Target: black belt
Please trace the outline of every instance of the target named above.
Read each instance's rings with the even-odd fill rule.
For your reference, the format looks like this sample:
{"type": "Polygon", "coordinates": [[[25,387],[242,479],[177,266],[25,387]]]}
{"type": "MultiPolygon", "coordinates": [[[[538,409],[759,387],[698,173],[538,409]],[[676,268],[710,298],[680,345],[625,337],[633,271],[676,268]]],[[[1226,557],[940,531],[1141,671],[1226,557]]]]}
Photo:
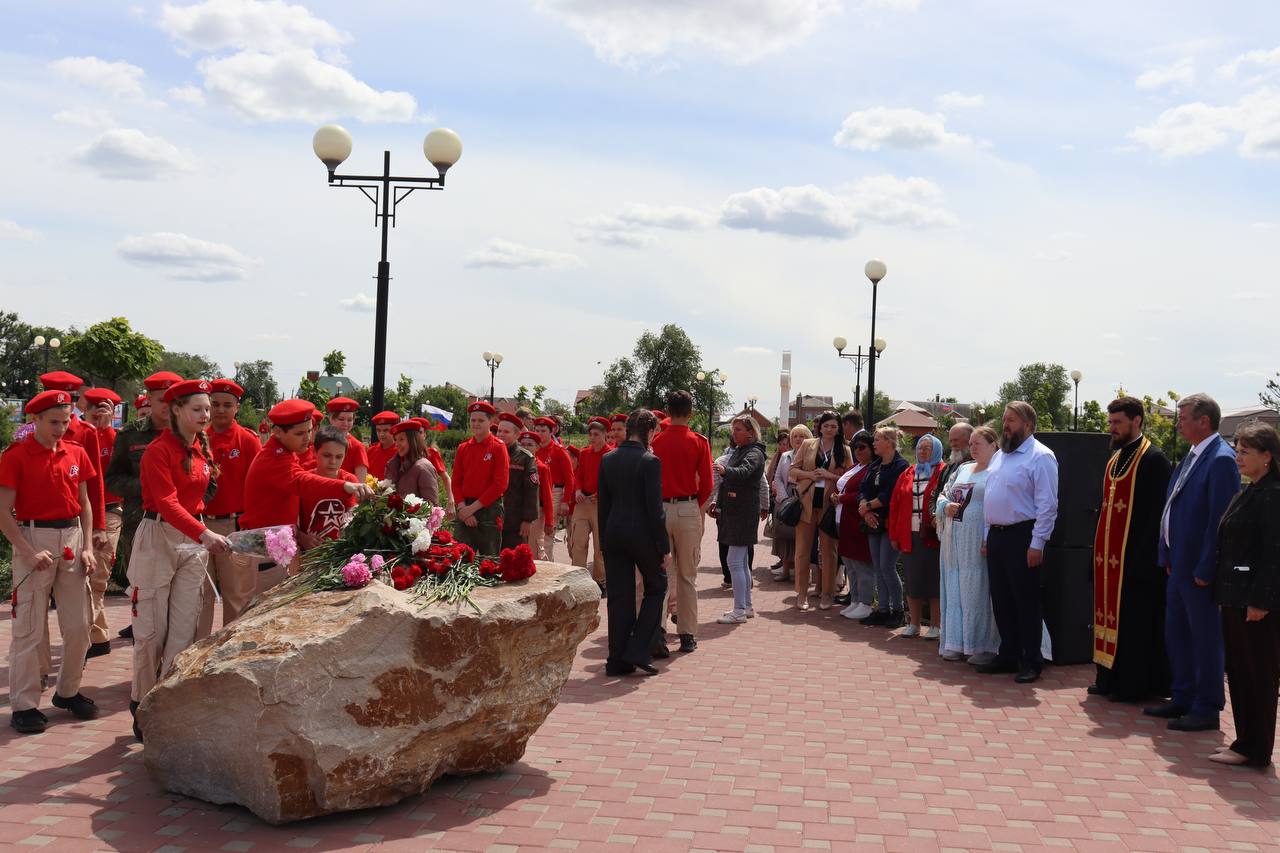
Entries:
{"type": "Polygon", "coordinates": [[[211,521],[233,520],[238,519],[241,514],[237,512],[221,515],[205,515],[205,521],[211,521]]]}
{"type": "Polygon", "coordinates": [[[674,503],[698,500],[696,495],[691,495],[689,496],[683,496],[663,499],[663,503],[674,503]]]}
{"type": "Polygon", "coordinates": [[[80,520],[78,517],[62,520],[30,520],[17,522],[21,526],[25,526],[44,529],[64,529],[79,525],[80,520]]]}
{"type": "Polygon", "coordinates": [[[105,511],[119,514],[123,514],[124,508],[123,502],[110,502],[105,505],[105,511]]]}
{"type": "MultiPolygon", "coordinates": [[[[163,517],[156,512],[152,511],[144,511],[143,515],[143,519],[164,521],[163,517]]],[[[203,523],[204,519],[201,515],[193,515],[196,521],[203,523]]]]}
{"type": "Polygon", "coordinates": [[[996,524],[991,524],[989,529],[996,530],[1011,530],[1018,529],[1029,526],[1034,526],[1036,520],[1032,519],[1004,525],[996,524]]]}

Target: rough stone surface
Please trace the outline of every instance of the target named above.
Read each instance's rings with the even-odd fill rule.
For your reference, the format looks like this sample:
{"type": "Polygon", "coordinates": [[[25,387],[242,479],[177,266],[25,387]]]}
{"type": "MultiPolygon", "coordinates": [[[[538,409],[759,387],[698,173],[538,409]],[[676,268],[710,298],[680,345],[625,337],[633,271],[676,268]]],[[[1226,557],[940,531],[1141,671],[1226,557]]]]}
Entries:
{"type": "Polygon", "coordinates": [[[270,823],[282,823],[323,814],[390,804],[425,790],[441,775],[494,771],[522,758],[527,742],[557,704],[581,641],[599,625],[599,591],[586,569],[540,562],[535,575],[526,581],[478,590],[473,595],[482,612],[436,604],[421,610],[403,594],[379,583],[360,590],[313,594],[272,609],[272,593],[233,624],[180,654],[172,671],[145,697],[138,711],[148,770],[166,790],[215,803],[239,803],[270,823]]]}

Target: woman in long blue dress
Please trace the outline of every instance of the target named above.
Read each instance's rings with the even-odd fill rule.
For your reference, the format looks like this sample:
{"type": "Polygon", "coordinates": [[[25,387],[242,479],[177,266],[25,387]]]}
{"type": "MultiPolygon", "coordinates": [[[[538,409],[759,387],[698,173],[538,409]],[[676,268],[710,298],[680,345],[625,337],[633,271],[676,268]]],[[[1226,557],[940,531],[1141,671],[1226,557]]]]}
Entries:
{"type": "Polygon", "coordinates": [[[986,558],[982,554],[984,525],[983,506],[989,463],[998,448],[998,437],[990,427],[983,426],[975,430],[969,442],[973,461],[962,466],[940,492],[936,507],[936,516],[940,523],[942,600],[942,634],[939,653],[947,660],[959,660],[967,656],[993,657],[999,649],[999,636],[992,611],[986,558]]]}

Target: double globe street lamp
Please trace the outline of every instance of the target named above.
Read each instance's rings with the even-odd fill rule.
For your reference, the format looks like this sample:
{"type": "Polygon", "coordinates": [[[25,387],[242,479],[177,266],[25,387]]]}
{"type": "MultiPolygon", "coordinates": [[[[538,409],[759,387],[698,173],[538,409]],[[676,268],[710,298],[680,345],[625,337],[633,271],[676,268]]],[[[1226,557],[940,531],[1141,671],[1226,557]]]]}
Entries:
{"type": "Polygon", "coordinates": [[[329,186],[359,189],[375,206],[375,226],[381,224],[381,254],[377,269],[374,370],[371,406],[375,412],[384,408],[387,322],[390,274],[387,256],[389,226],[394,227],[396,210],[401,202],[417,189],[444,190],[445,174],[460,158],[462,151],[461,139],[452,130],[441,128],[430,131],[423,141],[424,156],[437,170],[437,177],[416,177],[392,176],[390,168],[390,151],[384,151],[384,166],[382,175],[341,175],[335,171],[350,155],[353,145],[351,135],[341,126],[332,124],[321,127],[313,136],[313,151],[327,168],[329,186]]]}
{"type": "Polygon", "coordinates": [[[836,349],[839,358],[847,359],[854,362],[856,371],[856,380],[854,402],[855,407],[861,407],[861,374],[864,361],[868,361],[879,358],[887,346],[886,342],[881,338],[874,339],[872,349],[864,354],[860,345],[855,353],[844,353],[849,342],[843,337],[837,337],[833,338],[833,345],[836,349]]]}
{"type": "Polygon", "coordinates": [[[489,395],[489,401],[490,405],[495,405],[495,377],[496,371],[503,361],[503,357],[501,353],[486,351],[481,353],[486,365],[490,370],[491,376],[491,385],[489,395]]]}
{"type": "MultiPolygon", "coordinates": [[[[871,318],[871,333],[872,349],[876,349],[876,343],[883,343],[875,336],[875,330],[877,306],[878,284],[887,274],[887,268],[883,260],[873,259],[865,263],[864,272],[873,285],[873,294],[871,318]]],[[[868,427],[874,427],[875,422],[875,369],[878,358],[868,358],[868,405],[865,414],[865,422],[868,427]]]]}
{"type": "Polygon", "coordinates": [[[708,372],[700,371],[696,374],[696,379],[700,382],[706,382],[708,389],[708,417],[706,437],[710,442],[714,431],[714,421],[715,415],[714,410],[717,387],[722,387],[727,381],[728,377],[726,373],[716,370],[708,372]]]}
{"type": "Polygon", "coordinates": [[[34,345],[44,349],[44,372],[48,373],[50,351],[59,349],[61,343],[58,338],[47,339],[42,335],[37,335],[34,339],[34,345]]]}

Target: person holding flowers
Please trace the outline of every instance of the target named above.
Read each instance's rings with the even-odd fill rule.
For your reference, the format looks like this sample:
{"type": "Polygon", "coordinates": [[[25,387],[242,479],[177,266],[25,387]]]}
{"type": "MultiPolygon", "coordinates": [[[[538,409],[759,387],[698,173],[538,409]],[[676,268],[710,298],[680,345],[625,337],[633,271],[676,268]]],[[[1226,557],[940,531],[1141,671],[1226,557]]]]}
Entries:
{"type": "Polygon", "coordinates": [[[424,432],[419,421],[412,419],[393,426],[391,430],[397,453],[387,464],[384,478],[393,484],[397,493],[402,497],[414,495],[434,506],[439,500],[439,486],[436,470],[428,458],[424,432]]]}
{"type": "Polygon", "coordinates": [[[468,407],[469,425],[472,436],[458,447],[455,454],[452,482],[458,524],[455,530],[458,540],[484,555],[496,554],[500,551],[503,513],[502,499],[509,481],[509,459],[505,443],[491,433],[490,426],[497,410],[486,401],[476,401],[468,407]]]}
{"type": "MultiPolygon", "coordinates": [[[[139,703],[180,653],[194,642],[203,590],[208,574],[208,553],[225,553],[229,546],[225,537],[209,529],[199,517],[204,509],[205,496],[218,474],[204,429],[210,421],[210,382],[206,380],[185,380],[169,386],[161,400],[169,409],[169,426],[148,445],[140,464],[143,516],[134,537],[128,572],[132,593],[133,633],[133,672],[130,709],[135,715],[139,703]]],[[[135,720],[134,734],[142,739],[135,720]]]]}

